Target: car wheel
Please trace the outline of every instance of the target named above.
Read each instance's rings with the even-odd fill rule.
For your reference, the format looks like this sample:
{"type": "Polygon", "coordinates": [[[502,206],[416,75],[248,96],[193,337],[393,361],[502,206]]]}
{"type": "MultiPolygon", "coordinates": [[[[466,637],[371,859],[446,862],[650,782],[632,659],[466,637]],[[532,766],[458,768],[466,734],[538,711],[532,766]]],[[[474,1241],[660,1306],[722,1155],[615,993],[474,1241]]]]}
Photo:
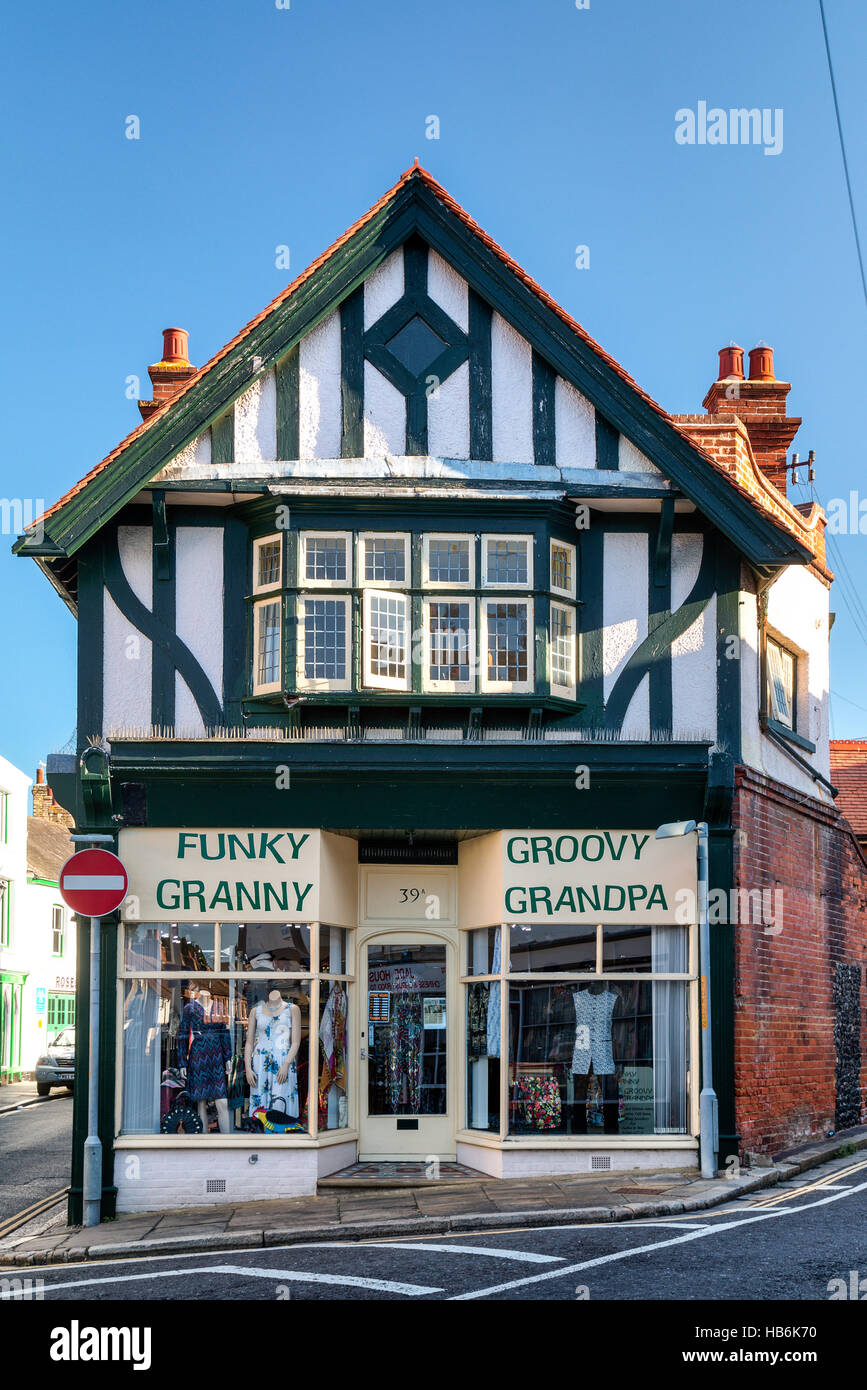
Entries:
{"type": "Polygon", "coordinates": [[[37,1094],[42,1097],[50,1095],[51,1087],[50,1083],[37,1083],[37,1094]]]}

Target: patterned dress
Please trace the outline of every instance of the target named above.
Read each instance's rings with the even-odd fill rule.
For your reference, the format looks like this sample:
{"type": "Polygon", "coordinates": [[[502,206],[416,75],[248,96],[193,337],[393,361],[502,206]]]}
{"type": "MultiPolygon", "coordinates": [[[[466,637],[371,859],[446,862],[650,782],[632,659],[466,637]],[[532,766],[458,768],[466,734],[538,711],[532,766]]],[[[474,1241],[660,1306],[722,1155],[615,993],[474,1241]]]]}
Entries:
{"type": "Polygon", "coordinates": [[[420,1049],[422,1029],[422,1014],[421,997],[416,989],[393,994],[393,1013],[388,1060],[388,1094],[390,1113],[396,1114],[401,1106],[405,1106],[410,1114],[418,1114],[420,1109],[420,1049]]]}
{"type": "Polygon", "coordinates": [[[178,1032],[178,1065],[187,1071],[185,1091],[192,1102],[208,1101],[226,1097],[226,1064],[232,1055],[232,1043],[225,1021],[207,1021],[202,1005],[195,1000],[184,1006],[178,1032]]]}
{"type": "Polygon", "coordinates": [[[615,1067],[612,1052],[612,1019],[618,996],[616,992],[604,987],[598,994],[582,987],[573,994],[576,1022],[576,1032],[571,1069],[573,1073],[588,1074],[592,1063],[594,1073],[598,1076],[614,1073],[615,1067]]]}
{"type": "MultiPolygon", "coordinates": [[[[257,1005],[255,1010],[256,1024],[255,1046],[250,1063],[256,1080],[256,1086],[251,1088],[249,1111],[251,1115],[259,1107],[269,1110],[278,1097],[286,1101],[286,1113],[296,1118],[299,1114],[299,1104],[296,1060],[292,1060],[286,1082],[277,1081],[278,1073],[287,1060],[292,1045],[292,1031],[291,1004],[285,1002],[279,1013],[274,1017],[266,1011],[264,1004],[257,1005]]],[[[282,1105],[276,1108],[282,1110],[282,1105]]]]}

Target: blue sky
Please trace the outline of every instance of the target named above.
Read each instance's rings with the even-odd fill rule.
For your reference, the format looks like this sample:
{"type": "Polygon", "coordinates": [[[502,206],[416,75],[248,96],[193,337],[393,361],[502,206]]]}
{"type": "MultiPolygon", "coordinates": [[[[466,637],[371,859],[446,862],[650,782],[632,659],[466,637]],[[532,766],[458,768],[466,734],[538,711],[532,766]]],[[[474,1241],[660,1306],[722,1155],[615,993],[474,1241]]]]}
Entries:
{"type": "MultiPolygon", "coordinates": [[[[140,418],[125,383],[159,357],[162,327],[187,327],[192,360],[200,365],[381,194],[417,156],[491,234],[671,412],[697,411],[716,370],[718,348],[733,339],[749,350],[761,338],[775,347],[777,375],[794,383],[788,409],[805,420],[794,447],[817,450],[817,491],[824,501],[862,486],[865,317],[816,0],[662,0],[593,0],[581,11],[572,0],[439,0],[293,0],[287,10],[268,0],[153,0],[145,7],[90,0],[84,7],[44,0],[6,11],[2,100],[6,136],[2,361],[4,440],[0,497],[54,500],[110,450],[140,418]],[[677,145],[674,112],[698,104],[783,109],[783,150],[768,157],[760,147],[677,145]],[[291,271],[274,266],[279,245],[290,247],[291,271]],[[590,268],[575,268],[578,244],[590,246],[590,268]],[[426,117],[439,117],[439,140],[426,139],[426,117]],[[126,120],[140,120],[140,140],[125,139],[126,120]]],[[[31,773],[38,759],[67,742],[75,722],[75,623],[33,563],[12,559],[5,535],[0,540],[3,673],[0,683],[0,752],[31,773]]],[[[825,0],[862,238],[867,239],[867,141],[863,94],[867,25],[863,0],[825,0]]],[[[832,648],[833,734],[839,738],[867,734],[866,644],[837,584],[832,648]]],[[[864,536],[836,539],[857,602],[867,577],[864,536]]]]}

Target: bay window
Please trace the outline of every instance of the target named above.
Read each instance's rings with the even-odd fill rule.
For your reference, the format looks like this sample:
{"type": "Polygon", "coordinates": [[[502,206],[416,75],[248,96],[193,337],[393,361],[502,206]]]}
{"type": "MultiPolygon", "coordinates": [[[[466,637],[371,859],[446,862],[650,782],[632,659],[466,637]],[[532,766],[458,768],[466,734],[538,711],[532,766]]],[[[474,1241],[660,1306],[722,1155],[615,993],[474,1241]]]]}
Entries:
{"type": "Polygon", "coordinates": [[[253,684],[254,693],[261,694],[281,690],[281,616],[282,602],[279,598],[273,601],[258,603],[253,608],[254,679],[253,684]]]}
{"type": "Polygon", "coordinates": [[[475,655],[474,604],[469,599],[451,596],[425,601],[425,655],[424,688],[433,691],[472,691],[475,655]]]}
{"type": "Polygon", "coordinates": [[[549,673],[552,693],[573,700],[576,695],[576,650],[575,609],[553,601],[550,606],[550,633],[549,642],[550,664],[549,673]]]}
{"type": "Polygon", "coordinates": [[[482,602],[483,650],[483,663],[481,673],[481,689],[486,692],[502,691],[512,693],[530,692],[533,688],[530,643],[533,604],[530,600],[486,600],[482,602]]]}
{"type": "Polygon", "coordinates": [[[297,627],[298,641],[298,659],[297,682],[300,689],[350,689],[350,600],[348,596],[331,597],[303,595],[299,598],[297,627]]]}
{"type": "Polygon", "coordinates": [[[364,684],[381,689],[408,690],[410,678],[409,639],[409,601],[406,595],[367,589],[364,596],[364,684]]]}
{"type": "Polygon", "coordinates": [[[483,583],[484,587],[505,588],[531,588],[533,583],[532,537],[517,535],[482,535],[483,583]]]}
{"type": "Polygon", "coordinates": [[[321,587],[339,585],[347,587],[352,583],[351,534],[346,532],[301,532],[299,539],[299,583],[305,587],[321,587]]]}

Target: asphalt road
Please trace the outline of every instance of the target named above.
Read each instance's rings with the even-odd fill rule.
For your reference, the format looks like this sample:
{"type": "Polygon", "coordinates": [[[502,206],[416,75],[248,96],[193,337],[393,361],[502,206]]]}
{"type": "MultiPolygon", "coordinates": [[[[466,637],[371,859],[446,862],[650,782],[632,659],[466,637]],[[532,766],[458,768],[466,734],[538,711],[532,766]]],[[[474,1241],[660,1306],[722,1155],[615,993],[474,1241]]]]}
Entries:
{"type": "MultiPolygon", "coordinates": [[[[42,1282],[42,1299],[53,1302],[101,1300],[177,1302],[215,1300],[268,1301],[296,1300],[621,1301],[829,1301],[833,1279],[851,1285],[850,1271],[859,1271],[867,1297],[867,1159],[857,1155],[832,1162],[783,1186],[690,1217],[589,1226],[497,1231],[478,1235],[287,1246],[264,1250],[113,1261],[19,1271],[42,1282]]],[[[792,1323],[810,1321],[792,1308],[792,1323]]]]}
{"type": "MultiPolygon", "coordinates": [[[[73,1099],[67,1091],[54,1091],[51,1097],[20,1109],[0,1114],[0,1220],[13,1215],[69,1185],[73,1099]]],[[[5,1100],[0,1090],[0,1104],[5,1100]]]]}

